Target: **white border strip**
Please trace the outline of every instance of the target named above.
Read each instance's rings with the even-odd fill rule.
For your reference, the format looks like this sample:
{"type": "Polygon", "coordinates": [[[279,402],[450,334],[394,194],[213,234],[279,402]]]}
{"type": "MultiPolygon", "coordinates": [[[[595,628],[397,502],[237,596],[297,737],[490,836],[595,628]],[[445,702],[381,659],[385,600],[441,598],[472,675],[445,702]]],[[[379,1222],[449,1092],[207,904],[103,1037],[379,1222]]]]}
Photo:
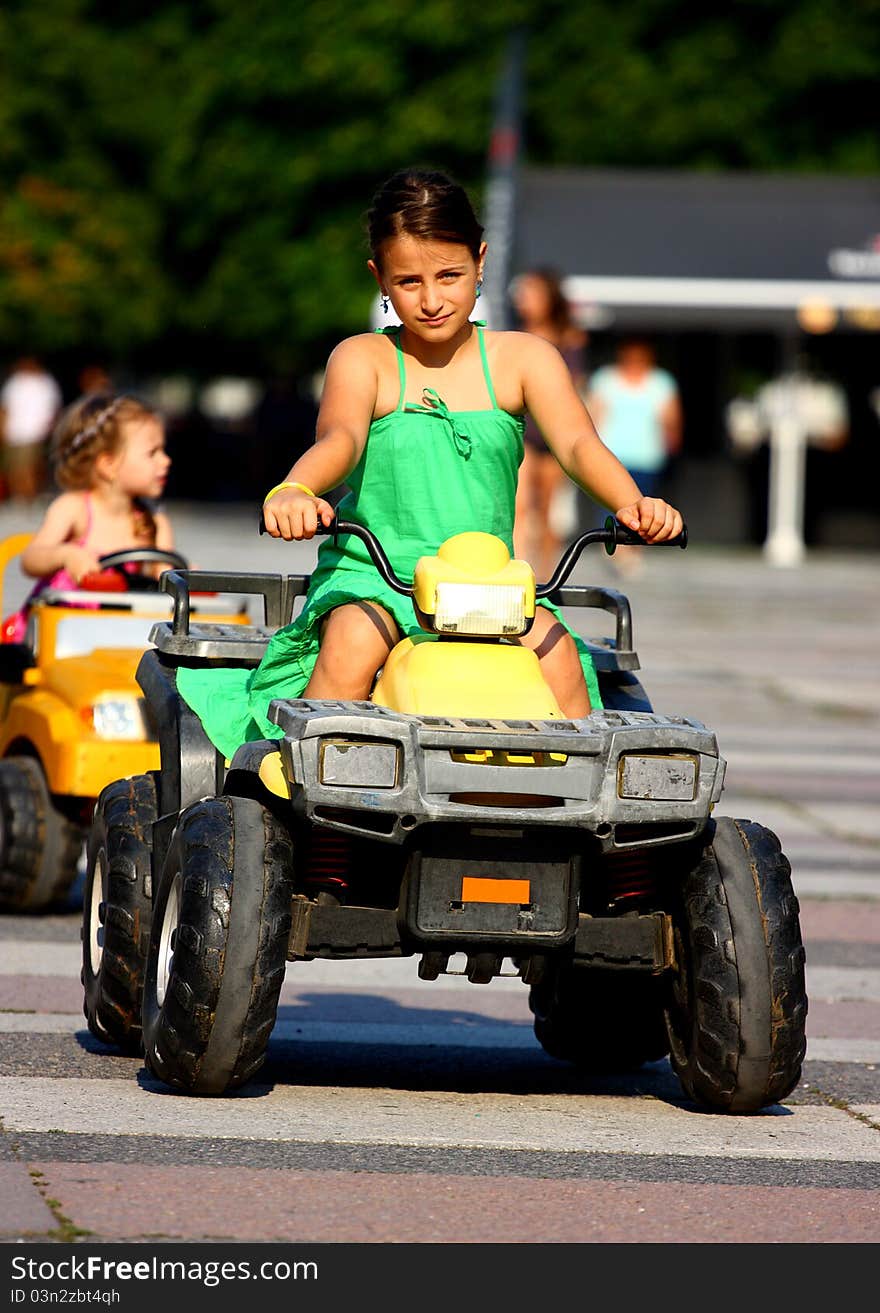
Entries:
{"type": "Polygon", "coordinates": [[[612,277],[574,275],[564,279],[565,294],[576,304],[638,305],[655,306],[700,306],[710,308],[759,308],[796,309],[805,305],[819,304],[839,308],[880,307],[880,282],[851,282],[699,278],[612,277]]]}

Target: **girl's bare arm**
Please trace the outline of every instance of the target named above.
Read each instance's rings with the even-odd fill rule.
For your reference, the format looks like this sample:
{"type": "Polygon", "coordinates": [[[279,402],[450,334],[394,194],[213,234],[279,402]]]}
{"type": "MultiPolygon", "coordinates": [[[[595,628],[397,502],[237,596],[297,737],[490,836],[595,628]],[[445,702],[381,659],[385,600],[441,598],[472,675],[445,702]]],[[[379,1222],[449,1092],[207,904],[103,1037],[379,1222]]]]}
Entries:
{"type": "Polygon", "coordinates": [[[81,499],[78,493],[64,493],[51,503],[40,526],[22,555],[21,566],[25,574],[37,578],[44,578],[61,569],[67,570],[76,580],[98,568],[97,558],[93,552],[72,541],[80,527],[81,513],[81,499]]]}
{"type": "Polygon", "coordinates": [[[360,337],[347,339],[335,348],[328,360],[316,428],[315,444],[297,460],[285,477],[284,482],[299,483],[314,493],[313,497],[298,489],[286,488],[276,493],[264,504],[263,513],[267,531],[273,536],[288,540],[313,537],[319,520],[326,526],[333,522],[334,508],[320,495],[342,484],[359,461],[364,449],[377,395],[377,378],[373,345],[360,337]]]}

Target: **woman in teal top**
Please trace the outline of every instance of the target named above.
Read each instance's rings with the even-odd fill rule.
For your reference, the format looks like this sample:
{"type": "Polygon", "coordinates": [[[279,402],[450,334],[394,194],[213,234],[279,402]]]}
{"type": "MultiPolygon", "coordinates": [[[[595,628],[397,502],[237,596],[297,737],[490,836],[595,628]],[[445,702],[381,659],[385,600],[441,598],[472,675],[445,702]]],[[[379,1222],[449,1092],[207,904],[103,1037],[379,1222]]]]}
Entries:
{"type": "MultiPolygon", "coordinates": [[[[313,537],[319,521],[329,527],[336,512],[320,495],[345,482],[352,490],[337,507],[340,517],[365,524],[379,537],[398,575],[409,580],[417,560],[456,533],[477,529],[499,536],[511,551],[517,474],[523,451],[523,413],[529,409],[564,469],[594,498],[649,541],[662,541],[681,531],[681,515],[661,500],[642,497],[635,482],[599,439],[557,348],[530,333],[488,332],[470,320],[481,283],[486,246],[466,193],[443,174],[407,170],[390,178],[377,195],[370,214],[371,271],[401,320],[399,329],[345,339],[328,360],[314,446],[296,462],[284,482],[267,494],[263,509],[268,532],[288,540],[313,537]]],[[[297,697],[362,699],[368,697],[376,674],[399,635],[419,632],[411,602],[384,585],[359,540],[344,536],[322,542],[305,606],[293,624],[276,633],[256,671],[180,669],[177,687],[227,757],[242,741],[280,733],[265,715],[273,698],[297,697]]],[[[549,604],[543,603],[522,643],[534,649],[563,713],[575,718],[602,704],[587,648],[549,604]]]]}

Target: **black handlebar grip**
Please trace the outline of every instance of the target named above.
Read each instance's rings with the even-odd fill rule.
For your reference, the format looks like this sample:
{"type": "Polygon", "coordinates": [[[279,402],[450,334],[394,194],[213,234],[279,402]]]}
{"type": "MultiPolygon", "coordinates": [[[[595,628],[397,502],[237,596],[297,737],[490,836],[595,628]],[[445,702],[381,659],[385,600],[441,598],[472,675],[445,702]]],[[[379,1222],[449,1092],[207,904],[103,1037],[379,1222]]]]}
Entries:
{"type": "Polygon", "coordinates": [[[684,524],[681,533],[670,539],[655,543],[649,543],[644,540],[637,531],[631,530],[614,517],[609,515],[605,522],[605,527],[611,536],[605,545],[607,554],[612,555],[617,545],[629,545],[647,547],[675,547],[686,548],[688,540],[688,528],[684,524]]]}

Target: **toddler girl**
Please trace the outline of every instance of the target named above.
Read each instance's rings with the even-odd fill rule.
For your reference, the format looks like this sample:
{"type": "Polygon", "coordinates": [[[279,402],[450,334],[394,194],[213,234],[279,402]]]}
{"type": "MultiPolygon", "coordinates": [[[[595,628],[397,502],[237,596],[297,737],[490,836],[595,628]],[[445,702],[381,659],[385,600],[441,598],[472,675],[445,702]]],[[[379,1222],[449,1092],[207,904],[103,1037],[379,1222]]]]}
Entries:
{"type": "Polygon", "coordinates": [[[142,402],[128,395],[95,394],[84,397],[63,411],[52,437],[52,453],[57,483],[64,491],[50,503],[41,525],[20,558],[24,573],[39,580],[21,609],[3,623],[2,641],[23,641],[30,602],[46,588],[74,589],[85,577],[100,570],[99,557],[115,552],[140,547],[172,548],[173,536],[168,517],[150,505],[163,492],[171,460],[165,450],[164,427],[158,415],[142,402]]]}

